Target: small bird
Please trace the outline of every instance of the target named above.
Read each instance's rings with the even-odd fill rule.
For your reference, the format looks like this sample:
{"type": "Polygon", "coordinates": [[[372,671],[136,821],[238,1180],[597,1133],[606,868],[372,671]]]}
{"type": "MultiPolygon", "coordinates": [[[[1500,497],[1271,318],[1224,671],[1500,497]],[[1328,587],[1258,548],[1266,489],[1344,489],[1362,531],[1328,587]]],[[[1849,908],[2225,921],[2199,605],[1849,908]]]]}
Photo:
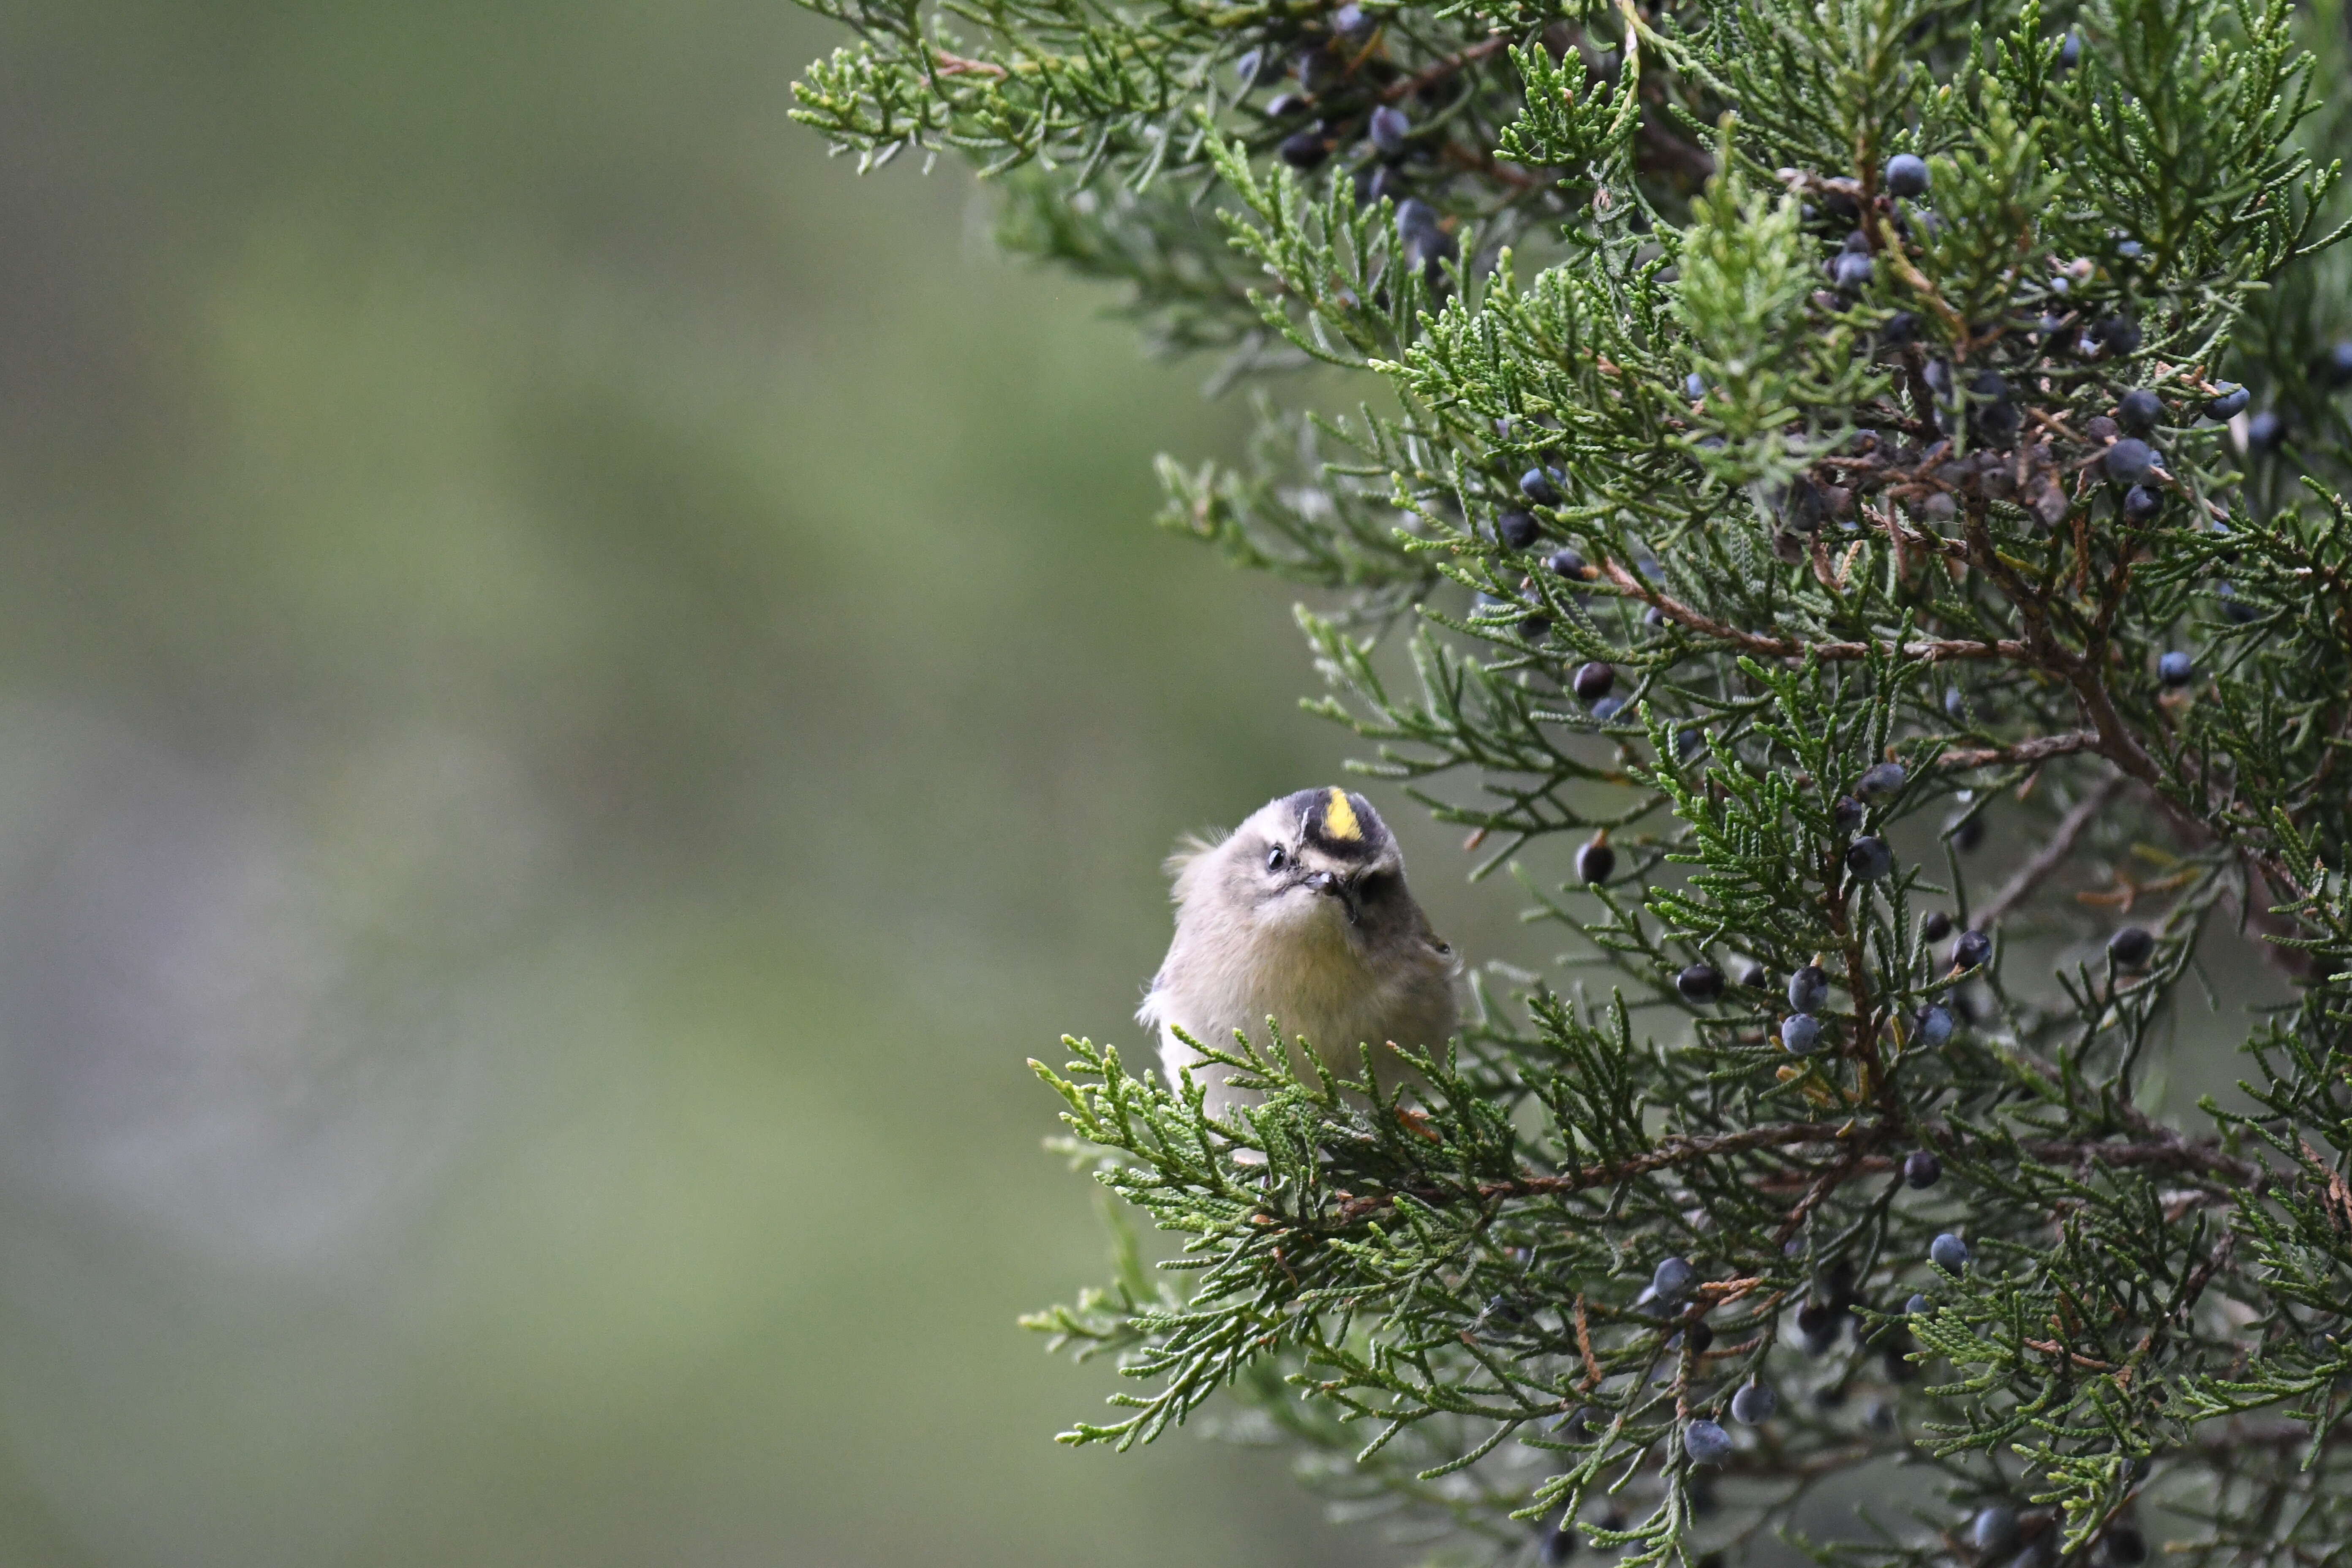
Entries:
{"type": "Polygon", "coordinates": [[[1210,1065],[1179,1034],[1224,1050],[1237,1029],[1258,1038],[1270,1015],[1294,1040],[1303,1036],[1324,1065],[1344,1079],[1360,1077],[1364,1045],[1373,1047],[1376,1079],[1385,1089],[1407,1074],[1388,1047],[1441,1049],[1455,1027],[1458,957],[1435,932],[1407,889],[1400,850],[1377,813],[1363,796],[1332,787],[1300,791],[1271,801],[1223,839],[1187,838],[1168,861],[1177,911],[1175,937],[1139,1012],[1139,1022],[1160,1030],[1163,1069],[1171,1086],[1189,1067],[1205,1086],[1207,1110],[1220,1119],[1256,1097],[1226,1083],[1230,1069],[1210,1065]]]}

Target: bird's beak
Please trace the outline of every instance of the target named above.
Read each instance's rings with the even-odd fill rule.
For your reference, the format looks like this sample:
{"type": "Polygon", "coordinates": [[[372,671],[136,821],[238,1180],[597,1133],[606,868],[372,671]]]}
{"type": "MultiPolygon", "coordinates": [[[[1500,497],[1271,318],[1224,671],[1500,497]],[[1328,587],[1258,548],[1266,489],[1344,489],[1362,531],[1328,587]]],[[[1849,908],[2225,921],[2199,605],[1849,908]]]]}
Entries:
{"type": "Polygon", "coordinates": [[[1303,879],[1303,884],[1317,892],[1339,899],[1351,926],[1359,922],[1359,912],[1352,888],[1344,880],[1329,871],[1316,871],[1303,879]]]}

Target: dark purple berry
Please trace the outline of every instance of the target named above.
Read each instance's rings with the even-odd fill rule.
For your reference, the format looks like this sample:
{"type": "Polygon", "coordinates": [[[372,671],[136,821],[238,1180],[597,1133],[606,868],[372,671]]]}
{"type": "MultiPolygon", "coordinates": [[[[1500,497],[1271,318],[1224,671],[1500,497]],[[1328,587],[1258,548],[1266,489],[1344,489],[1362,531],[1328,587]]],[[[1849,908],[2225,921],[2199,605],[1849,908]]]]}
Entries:
{"type": "Polygon", "coordinates": [[[1416,233],[1405,238],[1402,248],[1405,266],[1419,270],[1426,286],[1434,290],[1444,282],[1444,263],[1458,255],[1458,246],[1454,237],[1441,228],[1416,233]]]}
{"type": "Polygon", "coordinates": [[[1290,166],[1304,171],[1315,169],[1328,158],[1330,148],[1320,133],[1310,129],[1294,133],[1280,143],[1277,150],[1279,157],[1290,166]]]}
{"type": "Polygon", "coordinates": [[[2012,442],[2021,428],[2022,416],[2013,405],[2006,402],[1996,402],[1979,406],[1972,415],[1972,429],[1979,441],[1990,447],[2006,447],[2012,442]]]}
{"type": "Polygon", "coordinates": [[[1869,255],[1848,252],[1840,255],[1832,268],[1832,279],[1839,290],[1856,293],[1868,285],[1873,277],[1874,264],[1869,255]]]}
{"type": "Polygon", "coordinates": [[[1731,1403],[1731,1413],[1735,1419],[1748,1426],[1757,1426],[1770,1418],[1777,1407],[1777,1397],[1771,1387],[1758,1381],[1751,1380],[1736,1393],[1731,1403]]]}
{"type": "Polygon", "coordinates": [[[2130,925],[2119,929],[2112,934],[2107,943],[2107,953],[2119,968],[2137,969],[2147,963],[2154,952],[2155,938],[2147,929],[2135,925],[2130,925]]]}
{"type": "Polygon", "coordinates": [[[1570,548],[1563,548],[1553,552],[1547,560],[1547,567],[1556,574],[1565,578],[1582,580],[1587,570],[1587,563],[1579,552],[1570,548]]]}
{"type": "Polygon", "coordinates": [[[1550,474],[1541,468],[1534,468],[1522,474],[1517,487],[1529,501],[1540,506],[1556,507],[1560,504],[1560,496],[1550,474]]]}
{"type": "Polygon", "coordinates": [[[2132,318],[2118,315],[2103,319],[2093,329],[2093,335],[2113,356],[2121,357],[2137,352],[2142,341],[2141,329],[2132,318]]]}
{"type": "Polygon", "coordinates": [[[2163,508],[2163,495],[2159,489],[2145,485],[2135,485],[2126,490],[2120,506],[2122,517],[2128,522],[2138,524],[2147,522],[2159,515],[2163,508]]]}
{"type": "Polygon", "coordinates": [[[1970,1523],[1969,1542],[1979,1553],[1990,1555],[2004,1552],[2015,1544],[2019,1537],[2020,1522],[2014,1510],[2003,1505],[1994,1504],[1980,1510],[1970,1523]]]}
{"type": "Polygon", "coordinates": [[[2191,655],[2180,650],[2172,650],[2163,654],[2158,662],[2158,678],[2166,687],[2179,688],[2189,684],[2194,679],[2194,668],[2191,655]]]}
{"type": "Polygon", "coordinates": [[[2156,453],[2147,444],[2136,438],[2126,437],[2116,441],[2106,449],[2102,461],[2105,476],[2112,482],[2127,485],[2137,485],[2148,476],[2156,462],[2156,453]]]}
{"type": "Polygon", "coordinates": [[[1614,684],[1614,668],[1606,662],[1591,661],[1581,666],[1573,673],[1572,685],[1577,697],[1588,702],[1596,701],[1610,693],[1614,684]]]}
{"type": "Polygon", "coordinates": [[[1696,1420],[1686,1427],[1684,1441],[1685,1450],[1694,1464],[1718,1465],[1730,1457],[1733,1450],[1732,1439],[1721,1426],[1710,1420],[1696,1420]]]}
{"type": "Polygon", "coordinates": [[[1513,509],[1500,512],[1496,519],[1496,535],[1504,545],[1514,550],[1526,549],[1536,542],[1540,532],[1540,526],[1533,515],[1524,510],[1513,509]]]}
{"type": "Polygon", "coordinates": [[[1580,847],[1576,856],[1576,868],[1580,879],[1588,884],[1597,885],[1606,882],[1615,867],[1615,851],[1601,839],[1596,838],[1580,847]]]}
{"type": "Polygon", "coordinates": [[[1957,1274],[1967,1268],[1971,1255],[1967,1244],[1956,1235],[1945,1232],[1934,1238],[1929,1250],[1930,1262],[1948,1272],[1957,1274]]]}
{"type": "Polygon", "coordinates": [[[2352,384],[2352,342],[2340,341],[2333,344],[2321,362],[2319,378],[2330,390],[2352,384]]]}
{"type": "Polygon", "coordinates": [[[1932,942],[1943,940],[1951,931],[1950,917],[1944,910],[1929,910],[1921,920],[1919,929],[1922,941],[1932,942]]]}
{"type": "Polygon", "coordinates": [[[2114,417],[2124,431],[2136,435],[2145,435],[2158,424],[2164,412],[2162,402],[2156,394],[2145,388],[2134,388],[2124,395],[2117,405],[2114,417]]]}
{"type": "Polygon", "coordinates": [[[1829,987],[1827,974],[1819,965],[1808,963],[1791,974],[1787,986],[1787,996],[1790,1006],[1798,1013],[1810,1014],[1818,1010],[1827,999],[1829,987]]]}
{"type": "Polygon", "coordinates": [[[1942,1174],[1939,1158],[1933,1152],[1925,1149],[1914,1151],[1905,1158],[1902,1168],[1903,1176],[1907,1184],[1914,1189],[1925,1189],[1937,1184],[1942,1174]]]}
{"type": "Polygon", "coordinates": [[[1991,952],[1991,939],[1982,931],[1971,930],[1962,932],[1953,945],[1952,963],[1955,969],[1963,971],[1977,968],[1988,961],[1991,952]]]}
{"type": "Polygon", "coordinates": [[[1685,968],[1676,977],[1676,987],[1682,995],[1694,1004],[1706,1005],[1716,1002],[1724,991],[1724,978],[1720,971],[1711,964],[1702,962],[1685,968]]]}
{"type": "Polygon", "coordinates": [[[1339,85],[1348,74],[1347,61],[1337,52],[1329,48],[1317,47],[1304,52],[1297,59],[1296,68],[1301,87],[1309,97],[1320,97],[1339,85]]]}
{"type": "Polygon", "coordinates": [[[1891,850],[1884,839],[1874,835],[1856,839],[1849,847],[1845,858],[1848,869],[1857,878],[1864,881],[1874,881],[1889,874],[1893,868],[1894,861],[1891,850]]]}
{"type": "Polygon", "coordinates": [[[1853,789],[1856,795],[1866,802],[1876,803],[1891,798],[1904,787],[1907,775],[1902,764],[1887,761],[1867,769],[1856,781],[1853,789]]]}
{"type": "Polygon", "coordinates": [[[1403,153],[1411,129],[1411,121],[1403,111],[1391,105],[1382,105],[1373,110],[1369,118],[1367,129],[1369,138],[1378,151],[1386,155],[1393,156],[1403,153]]]}
{"type": "Polygon", "coordinates": [[[2227,385],[2206,404],[2203,411],[2208,418],[2220,422],[2226,422],[2245,409],[2251,398],[2250,391],[2242,385],[2227,385]]]}
{"type": "Polygon", "coordinates": [[[1900,153],[1888,160],[1884,172],[1884,186],[1893,196],[1908,199],[1924,195],[1929,188],[1929,169],[1923,159],[1913,153],[1900,153]]]}

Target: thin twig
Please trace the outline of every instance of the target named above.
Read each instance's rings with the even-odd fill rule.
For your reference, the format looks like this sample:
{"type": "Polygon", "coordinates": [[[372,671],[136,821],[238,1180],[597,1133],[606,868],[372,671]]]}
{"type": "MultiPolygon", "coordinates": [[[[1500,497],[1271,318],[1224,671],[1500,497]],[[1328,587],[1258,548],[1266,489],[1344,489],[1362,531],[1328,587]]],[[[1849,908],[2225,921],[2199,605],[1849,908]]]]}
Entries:
{"type": "Polygon", "coordinates": [[[1431,64],[1413,75],[1402,79],[1384,89],[1378,95],[1382,101],[1392,103],[1439,82],[1468,67],[1507,48],[1510,41],[1508,35],[1496,35],[1431,64]]]}
{"type": "MultiPolygon", "coordinates": [[[[1845,641],[1812,643],[1746,632],[1716,621],[1657,591],[1612,559],[1601,564],[1605,576],[1682,626],[1765,658],[1796,658],[1811,654],[1823,662],[1853,661],[1897,652],[1891,645],[1845,641]]],[[[1922,639],[1901,645],[1901,655],[1930,660],[2023,658],[2029,654],[2025,644],[2011,640],[1922,639]]]]}
{"type": "MultiPolygon", "coordinates": [[[[2062,818],[2049,839],[1976,914],[1974,922],[1979,929],[1987,929],[2028,897],[2048,877],[2066,862],[2084,830],[2121,791],[2126,782],[2121,774],[2111,774],[2062,818]]],[[[2090,731],[2085,744],[2096,742],[2096,731],[2090,731]]]]}
{"type": "Polygon", "coordinates": [[[1959,769],[2021,764],[2095,748],[2099,742],[2097,731],[2084,730],[2030,739],[2005,747],[1955,749],[1943,752],[1937,760],[1944,765],[1959,769]]]}

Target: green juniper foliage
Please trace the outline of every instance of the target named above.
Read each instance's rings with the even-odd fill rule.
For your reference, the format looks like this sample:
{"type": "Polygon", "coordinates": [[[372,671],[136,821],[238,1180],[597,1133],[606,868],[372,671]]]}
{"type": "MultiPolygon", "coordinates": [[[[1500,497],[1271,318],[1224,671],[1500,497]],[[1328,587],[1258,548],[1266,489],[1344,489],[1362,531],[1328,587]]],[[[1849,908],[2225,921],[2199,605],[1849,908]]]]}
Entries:
{"type": "Polygon", "coordinates": [[[858,36],[799,84],[800,118],[866,163],[951,149],[1001,184],[1008,244],[1124,285],[1150,336],[1258,385],[1261,435],[1244,468],[1162,463],[1171,527],[1323,593],[1301,620],[1334,689],[1318,706],[1376,744],[1370,766],[1487,846],[1574,949],[1547,978],[1491,969],[1465,1034],[1402,1098],[1287,1072],[1267,1041],[1202,1042],[1265,1102],[1216,1121],[1201,1089],[1085,1040],[1050,1082],[1088,1168],[1182,1249],[1153,1268],[1128,1243],[1115,1283],[1037,1320],[1062,1344],[1119,1363],[1118,1417],[1069,1441],[1145,1443],[1221,1396],[1354,1512],[1388,1512],[1458,1560],[1727,1562],[1779,1532],[1828,1563],[2352,1562],[2352,437],[2336,395],[2352,378],[2335,150],[2350,136],[2335,0],[809,0],[858,36]],[[2287,1003],[2252,1011],[2241,1097],[2159,1109],[2161,1059],[2217,942],[2264,952],[2287,1003]],[[1881,1465],[1878,1501],[1832,1541],[1802,1500],[1823,1479],[1881,1465]],[[1272,373],[1319,363],[1355,375],[1368,402],[1328,418],[1272,373]]]}

